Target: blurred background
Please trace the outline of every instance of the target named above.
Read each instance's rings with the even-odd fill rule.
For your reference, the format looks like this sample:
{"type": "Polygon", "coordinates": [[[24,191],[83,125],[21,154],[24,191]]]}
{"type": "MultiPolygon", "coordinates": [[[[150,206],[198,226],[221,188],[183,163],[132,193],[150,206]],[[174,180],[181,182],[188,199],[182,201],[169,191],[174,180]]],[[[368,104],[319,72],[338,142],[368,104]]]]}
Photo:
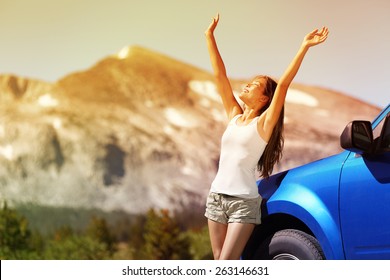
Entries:
{"type": "Polygon", "coordinates": [[[295,54],[304,36],[315,28],[329,26],[330,34],[327,42],[310,50],[289,92],[286,105],[284,158],[274,172],[297,166],[341,151],[338,139],[345,125],[353,119],[372,120],[388,102],[388,69],[390,40],[383,34],[389,20],[390,4],[386,1],[328,1],[322,4],[307,0],[289,1],[153,1],[94,1],[2,0],[0,4],[0,183],[0,259],[59,259],[206,259],[211,257],[204,211],[205,198],[218,167],[220,138],[226,125],[226,119],[214,83],[203,33],[216,13],[220,12],[220,23],[215,34],[236,94],[256,74],[267,74],[277,79],[295,54]]]}

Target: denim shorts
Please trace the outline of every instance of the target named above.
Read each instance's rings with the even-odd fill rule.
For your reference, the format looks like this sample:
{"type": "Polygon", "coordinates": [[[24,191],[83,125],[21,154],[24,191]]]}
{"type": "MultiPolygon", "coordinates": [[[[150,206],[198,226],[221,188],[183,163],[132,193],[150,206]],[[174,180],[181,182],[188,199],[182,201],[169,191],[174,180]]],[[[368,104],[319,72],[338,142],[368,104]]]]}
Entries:
{"type": "Polygon", "coordinates": [[[262,198],[260,197],[252,199],[248,199],[210,192],[207,198],[205,216],[209,219],[213,221],[225,224],[232,223],[240,223],[261,224],[261,204],[262,198]]]}

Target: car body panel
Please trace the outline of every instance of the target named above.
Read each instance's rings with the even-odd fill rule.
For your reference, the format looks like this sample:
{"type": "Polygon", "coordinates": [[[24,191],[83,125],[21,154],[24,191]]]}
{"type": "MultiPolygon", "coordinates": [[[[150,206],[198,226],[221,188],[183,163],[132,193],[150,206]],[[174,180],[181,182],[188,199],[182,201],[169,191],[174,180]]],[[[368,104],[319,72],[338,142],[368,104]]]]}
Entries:
{"type": "Polygon", "coordinates": [[[390,153],[371,157],[364,157],[351,153],[344,165],[340,183],[340,213],[345,250],[347,259],[390,259],[390,153]]]}
{"type": "Polygon", "coordinates": [[[333,259],[344,258],[341,241],[338,211],[338,188],[337,188],[341,166],[348,153],[341,153],[341,154],[321,160],[290,170],[285,173],[280,186],[270,197],[267,194],[267,179],[258,182],[259,190],[260,195],[266,200],[266,208],[267,215],[282,213],[297,217],[306,224],[320,242],[326,257],[333,259]],[[312,181],[313,176],[317,179],[312,181]]]}

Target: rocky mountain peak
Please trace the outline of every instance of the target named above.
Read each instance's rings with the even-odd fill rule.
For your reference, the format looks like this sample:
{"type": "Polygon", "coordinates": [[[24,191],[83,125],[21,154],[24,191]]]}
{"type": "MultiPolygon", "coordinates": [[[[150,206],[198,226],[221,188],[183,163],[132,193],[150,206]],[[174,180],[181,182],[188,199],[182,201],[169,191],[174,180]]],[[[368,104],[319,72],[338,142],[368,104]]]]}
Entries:
{"type": "Polygon", "coordinates": [[[36,98],[38,93],[42,92],[49,89],[52,86],[48,83],[41,81],[26,78],[17,76],[12,74],[6,75],[0,75],[0,103],[11,103],[15,101],[30,100],[36,98]]]}

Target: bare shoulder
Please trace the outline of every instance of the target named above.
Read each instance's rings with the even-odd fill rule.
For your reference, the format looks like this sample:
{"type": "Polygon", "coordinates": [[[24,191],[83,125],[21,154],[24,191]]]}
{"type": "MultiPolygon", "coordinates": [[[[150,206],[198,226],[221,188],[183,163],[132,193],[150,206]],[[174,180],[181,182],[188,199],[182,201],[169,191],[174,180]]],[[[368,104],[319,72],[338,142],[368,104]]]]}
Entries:
{"type": "Polygon", "coordinates": [[[235,117],[238,115],[242,114],[243,112],[240,106],[239,105],[237,106],[233,106],[230,111],[231,112],[227,112],[228,118],[229,122],[230,121],[235,117]]]}

